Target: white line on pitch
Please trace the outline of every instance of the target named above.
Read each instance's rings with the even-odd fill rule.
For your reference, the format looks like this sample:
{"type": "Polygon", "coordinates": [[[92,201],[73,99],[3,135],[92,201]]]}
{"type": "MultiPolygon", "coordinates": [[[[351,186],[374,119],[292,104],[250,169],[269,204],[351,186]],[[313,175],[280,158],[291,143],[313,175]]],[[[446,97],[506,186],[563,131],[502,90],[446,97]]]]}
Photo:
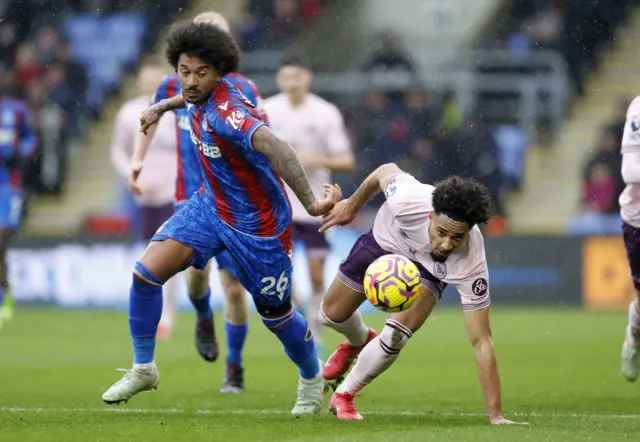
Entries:
{"type": "MultiPolygon", "coordinates": [[[[17,407],[0,407],[0,412],[25,413],[110,413],[151,414],[194,414],[217,415],[233,414],[242,415],[281,415],[290,414],[289,410],[267,409],[210,410],[206,409],[177,409],[173,408],[165,409],[117,408],[42,408],[17,407]]],[[[640,414],[600,414],[578,413],[563,413],[517,412],[515,413],[507,413],[508,416],[528,417],[571,418],[616,419],[640,419],[640,414]]],[[[458,417],[484,417],[486,413],[447,412],[391,411],[370,411],[361,413],[365,415],[408,416],[435,416],[458,417]]]]}

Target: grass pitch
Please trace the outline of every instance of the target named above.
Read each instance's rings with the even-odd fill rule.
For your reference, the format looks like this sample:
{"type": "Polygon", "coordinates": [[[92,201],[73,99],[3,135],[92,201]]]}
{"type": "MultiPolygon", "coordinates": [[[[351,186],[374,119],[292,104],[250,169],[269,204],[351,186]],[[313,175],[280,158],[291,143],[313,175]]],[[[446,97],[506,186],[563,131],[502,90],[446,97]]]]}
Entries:
{"type": "MultiPolygon", "coordinates": [[[[462,313],[456,309],[436,309],[427,324],[414,336],[395,365],[372,384],[356,402],[365,418],[363,422],[339,422],[328,411],[318,416],[295,418],[288,414],[295,400],[298,372],[285,356],[279,342],[253,317],[246,348],[246,393],[230,396],[218,393],[224,363],[204,363],[194,351],[192,315],[181,314],[176,334],[171,341],[158,343],[157,357],[162,379],[158,391],[137,395],[128,404],[115,407],[101,403],[101,393],[121,376],[116,367],[130,368],[132,358],[126,313],[111,311],[72,311],[25,308],[0,333],[0,441],[9,441],[231,441],[493,441],[597,441],[637,440],[640,436],[640,384],[628,384],[619,373],[619,355],[627,317],[622,313],[590,313],[568,309],[493,309],[492,325],[503,385],[504,410],[508,418],[528,421],[531,426],[493,427],[489,426],[471,348],[466,338],[462,313]]],[[[332,350],[341,340],[330,330],[326,332],[327,350],[332,350]]],[[[366,321],[379,330],[384,320],[384,315],[367,316],[366,321]]],[[[222,335],[222,323],[218,321],[217,330],[222,335]]]]}

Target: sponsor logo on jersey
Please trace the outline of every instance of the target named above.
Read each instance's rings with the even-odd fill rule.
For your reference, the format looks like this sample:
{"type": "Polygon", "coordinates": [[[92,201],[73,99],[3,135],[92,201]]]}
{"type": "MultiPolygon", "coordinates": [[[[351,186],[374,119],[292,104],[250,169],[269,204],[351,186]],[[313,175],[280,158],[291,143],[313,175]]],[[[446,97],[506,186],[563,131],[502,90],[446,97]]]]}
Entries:
{"type": "Polygon", "coordinates": [[[211,158],[221,158],[221,152],[219,146],[206,144],[196,138],[192,131],[191,134],[191,140],[206,157],[211,158]]]}
{"type": "Polygon", "coordinates": [[[479,278],[474,281],[472,285],[472,289],[473,293],[477,296],[483,296],[487,293],[488,289],[488,283],[486,279],[482,278],[479,278]]]}
{"type": "Polygon", "coordinates": [[[230,124],[234,129],[239,130],[246,118],[246,114],[243,112],[239,110],[235,110],[226,118],[226,122],[230,124]]]}

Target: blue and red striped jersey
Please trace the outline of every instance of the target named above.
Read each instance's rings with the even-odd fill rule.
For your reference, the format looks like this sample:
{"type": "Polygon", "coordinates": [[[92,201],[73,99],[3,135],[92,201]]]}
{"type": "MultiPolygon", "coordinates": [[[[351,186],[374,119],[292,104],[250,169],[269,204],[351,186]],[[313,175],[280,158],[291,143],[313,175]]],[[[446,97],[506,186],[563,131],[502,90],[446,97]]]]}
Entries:
{"type": "Polygon", "coordinates": [[[22,179],[18,160],[30,156],[35,149],[37,141],[36,136],[29,123],[29,112],[26,104],[22,101],[6,97],[0,97],[0,186],[8,186],[18,189],[22,188],[22,179]]]}
{"type": "MultiPolygon", "coordinates": [[[[179,109],[175,111],[177,124],[176,130],[177,150],[177,159],[178,157],[175,200],[177,202],[186,200],[195,192],[199,190],[202,185],[202,176],[198,153],[191,140],[189,117],[186,109],[179,109]]],[[[181,88],[178,75],[172,74],[165,77],[159,86],[152,100],[153,104],[157,103],[162,100],[181,94],[181,88]]]]}
{"type": "Polygon", "coordinates": [[[262,237],[272,237],[281,234],[291,222],[291,207],[283,183],[264,154],[254,151],[251,142],[252,134],[264,124],[253,104],[228,81],[224,78],[216,86],[210,98],[201,106],[187,104],[190,120],[193,141],[197,146],[204,171],[204,185],[201,191],[208,199],[221,220],[236,230],[246,234],[262,237]]]}
{"type": "MultiPolygon", "coordinates": [[[[175,110],[177,123],[176,133],[178,158],[175,201],[179,202],[187,199],[202,186],[202,175],[198,152],[191,139],[189,117],[186,109],[175,110]]],[[[242,75],[237,73],[231,73],[224,77],[233,85],[256,107],[262,100],[259,91],[253,82],[242,75]]],[[[170,98],[181,93],[181,86],[177,74],[166,75],[159,86],[153,99],[153,105],[164,99],[170,98]]],[[[259,111],[261,119],[268,123],[265,113],[259,111]]]]}

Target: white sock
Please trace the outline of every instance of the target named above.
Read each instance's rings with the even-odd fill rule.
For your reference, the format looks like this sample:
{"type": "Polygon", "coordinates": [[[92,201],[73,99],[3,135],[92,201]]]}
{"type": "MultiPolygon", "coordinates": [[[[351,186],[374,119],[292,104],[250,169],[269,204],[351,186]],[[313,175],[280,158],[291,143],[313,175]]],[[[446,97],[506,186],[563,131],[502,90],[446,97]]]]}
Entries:
{"type": "Polygon", "coordinates": [[[411,331],[401,324],[394,320],[390,319],[386,321],[385,326],[380,335],[368,343],[359,355],[356,363],[345,379],[335,392],[340,393],[346,393],[355,394],[373,381],[378,376],[387,370],[393,364],[412,335],[411,331]]]}
{"type": "Polygon", "coordinates": [[[322,338],[321,333],[322,329],[320,321],[320,311],[324,296],[324,291],[314,292],[311,297],[311,298],[307,307],[306,315],[308,319],[310,329],[314,333],[315,341],[318,345],[322,343],[322,338]]]}
{"type": "Polygon", "coordinates": [[[321,304],[320,309],[319,322],[337,331],[345,336],[348,343],[354,347],[361,347],[366,341],[369,334],[369,330],[364,323],[359,310],[356,310],[348,319],[341,323],[336,323],[330,320],[324,313],[323,308],[323,304],[321,304]]]}
{"type": "Polygon", "coordinates": [[[640,307],[636,298],[630,305],[628,311],[628,321],[627,334],[626,341],[627,345],[635,347],[639,346],[640,330],[640,307]]]}

